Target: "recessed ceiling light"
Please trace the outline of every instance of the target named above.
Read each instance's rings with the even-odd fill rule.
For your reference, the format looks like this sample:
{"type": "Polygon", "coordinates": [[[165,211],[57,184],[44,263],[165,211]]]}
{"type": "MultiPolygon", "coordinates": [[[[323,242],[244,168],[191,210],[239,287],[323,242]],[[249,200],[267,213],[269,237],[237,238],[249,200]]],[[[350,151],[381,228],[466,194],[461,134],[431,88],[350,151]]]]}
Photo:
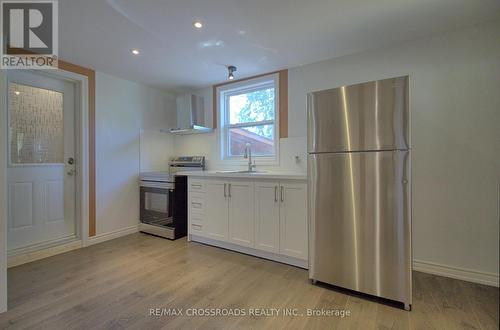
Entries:
{"type": "Polygon", "coordinates": [[[195,21],[194,23],[193,21],[193,26],[198,29],[200,29],[204,26],[203,25],[200,21],[195,21]]]}
{"type": "Polygon", "coordinates": [[[139,55],[140,53],[141,52],[137,49],[132,49],[131,51],[133,55],[139,55]]]}

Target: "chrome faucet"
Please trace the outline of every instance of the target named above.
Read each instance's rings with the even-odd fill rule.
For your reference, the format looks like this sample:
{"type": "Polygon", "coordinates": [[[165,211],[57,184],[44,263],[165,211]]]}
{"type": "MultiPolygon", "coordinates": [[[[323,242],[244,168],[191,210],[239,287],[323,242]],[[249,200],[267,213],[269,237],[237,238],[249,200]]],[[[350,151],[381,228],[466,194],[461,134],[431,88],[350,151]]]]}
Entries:
{"type": "Polygon", "coordinates": [[[248,163],[248,172],[253,172],[256,166],[255,161],[252,163],[252,156],[251,149],[251,145],[250,143],[246,143],[245,149],[244,158],[249,160],[248,163]]]}

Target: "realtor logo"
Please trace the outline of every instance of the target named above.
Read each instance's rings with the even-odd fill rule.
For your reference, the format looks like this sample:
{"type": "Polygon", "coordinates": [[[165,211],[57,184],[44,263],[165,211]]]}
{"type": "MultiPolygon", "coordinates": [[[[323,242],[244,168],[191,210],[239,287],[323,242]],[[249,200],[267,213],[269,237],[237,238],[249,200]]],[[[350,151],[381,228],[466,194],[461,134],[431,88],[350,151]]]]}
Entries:
{"type": "Polygon", "coordinates": [[[50,0],[46,1],[1,1],[2,33],[1,46],[2,48],[1,69],[50,69],[57,68],[58,40],[58,5],[57,0],[50,0]]]}

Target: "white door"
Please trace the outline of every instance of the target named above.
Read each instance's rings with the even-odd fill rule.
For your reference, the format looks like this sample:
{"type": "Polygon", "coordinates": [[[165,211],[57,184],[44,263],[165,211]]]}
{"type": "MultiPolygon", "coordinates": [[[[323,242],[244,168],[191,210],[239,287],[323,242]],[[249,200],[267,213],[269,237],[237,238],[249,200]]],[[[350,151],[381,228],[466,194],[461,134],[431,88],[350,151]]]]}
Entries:
{"type": "Polygon", "coordinates": [[[254,185],[252,181],[236,180],[231,180],[228,187],[229,207],[229,241],[232,243],[248,247],[254,247],[254,185]]]}
{"type": "Polygon", "coordinates": [[[226,241],[228,237],[228,198],[227,185],[226,181],[214,180],[206,180],[206,190],[205,194],[206,198],[205,209],[205,221],[204,232],[207,237],[214,239],[226,241]]]}
{"type": "Polygon", "coordinates": [[[7,235],[8,249],[12,250],[36,244],[50,242],[72,237],[76,235],[75,207],[76,200],[75,177],[76,173],[75,142],[75,85],[70,82],[23,70],[8,72],[8,118],[9,132],[7,161],[8,201],[8,231],[7,235]]]}
{"type": "Polygon", "coordinates": [[[274,253],[279,253],[279,213],[280,209],[279,192],[279,182],[267,181],[257,181],[255,184],[255,248],[274,253]]]}
{"type": "Polygon", "coordinates": [[[308,258],[307,205],[307,184],[296,183],[282,183],[280,187],[280,199],[281,203],[280,210],[280,253],[288,256],[306,260],[308,258]]]}

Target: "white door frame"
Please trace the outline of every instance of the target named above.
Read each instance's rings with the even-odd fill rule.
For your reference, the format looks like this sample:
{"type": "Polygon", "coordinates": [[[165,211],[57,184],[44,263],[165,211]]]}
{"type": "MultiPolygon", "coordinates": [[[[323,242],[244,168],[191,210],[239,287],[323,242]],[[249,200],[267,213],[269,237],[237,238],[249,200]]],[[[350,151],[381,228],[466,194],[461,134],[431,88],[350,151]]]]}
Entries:
{"type": "MultiPolygon", "coordinates": [[[[88,234],[89,218],[89,129],[88,112],[88,79],[86,76],[71,72],[58,69],[52,70],[39,70],[35,72],[38,74],[44,74],[51,77],[68,80],[76,84],[76,97],[78,110],[78,125],[76,133],[76,141],[77,153],[80,159],[77,170],[80,175],[77,176],[77,218],[78,224],[77,229],[77,234],[83,248],[88,245],[89,238],[88,234]]],[[[7,155],[7,146],[8,140],[7,129],[8,125],[7,120],[7,77],[6,70],[0,70],[0,153],[2,161],[0,161],[0,313],[7,310],[7,197],[7,160],[3,155],[7,155]]]]}
{"type": "MultiPolygon", "coordinates": [[[[7,160],[2,156],[0,163],[0,312],[3,312],[7,310],[7,242],[6,238],[7,224],[7,183],[6,172],[7,160]]],[[[6,117],[7,119],[6,104],[6,92],[7,88],[6,79],[7,77],[6,70],[0,70],[0,127],[7,127],[6,117]]],[[[7,155],[7,133],[5,129],[0,129],[0,155],[7,155]]]]}

